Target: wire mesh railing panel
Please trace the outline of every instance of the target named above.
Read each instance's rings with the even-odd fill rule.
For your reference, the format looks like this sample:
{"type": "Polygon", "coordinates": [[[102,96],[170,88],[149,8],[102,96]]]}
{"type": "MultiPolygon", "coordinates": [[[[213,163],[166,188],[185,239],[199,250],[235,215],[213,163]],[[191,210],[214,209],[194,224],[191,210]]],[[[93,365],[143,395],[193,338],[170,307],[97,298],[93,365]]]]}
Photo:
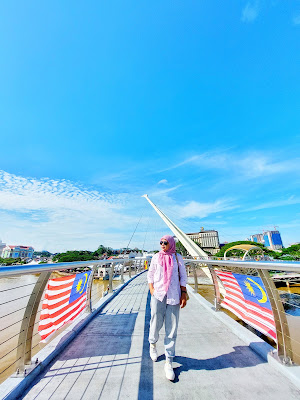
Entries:
{"type": "MultiPolygon", "coordinates": [[[[214,270],[223,272],[218,275],[218,285],[221,292],[221,310],[275,347],[277,343],[277,349],[283,363],[289,363],[291,359],[293,363],[300,365],[300,282],[295,281],[295,274],[292,270],[298,271],[300,265],[284,264],[285,271],[278,270],[278,263],[268,263],[269,270],[266,270],[266,263],[257,263],[258,268],[254,268],[254,264],[252,260],[250,264],[238,262],[236,266],[230,265],[222,260],[218,260],[214,270]],[[254,322],[241,311],[242,304],[238,304],[239,300],[244,295],[244,302],[249,303],[250,307],[255,306],[254,301],[255,296],[257,297],[256,302],[258,306],[255,310],[261,312],[261,315],[257,314],[254,322]],[[244,289],[233,287],[237,290],[234,294],[231,287],[226,284],[226,279],[232,285],[235,278],[240,279],[240,287],[244,285],[244,289]],[[267,314],[268,310],[262,307],[270,300],[269,307],[273,314],[270,321],[267,314]],[[277,280],[279,275],[282,280],[277,280]],[[270,334],[273,329],[274,334],[270,334]],[[263,282],[268,285],[265,287],[263,282]],[[240,293],[236,292],[240,289],[240,293]]],[[[189,282],[193,284],[194,277],[191,266],[192,264],[197,265],[197,270],[198,292],[212,304],[215,302],[215,293],[213,282],[207,283],[207,277],[203,272],[203,270],[195,260],[184,260],[188,266],[186,270],[190,271],[189,278],[189,282]]],[[[248,310],[251,317],[251,311],[248,310]]],[[[212,265],[212,260],[209,265],[212,265]]]]}
{"type": "MultiPolygon", "coordinates": [[[[113,262],[119,267],[114,269],[114,274],[112,274],[112,291],[124,281],[126,282],[129,278],[128,266],[123,271],[121,280],[121,272],[124,267],[124,262],[134,264],[128,260],[112,261],[104,261],[93,261],[91,266],[84,261],[81,268],[80,263],[76,263],[76,269],[72,268],[72,263],[61,264],[64,270],[55,271],[53,265],[49,265],[48,271],[46,265],[34,267],[34,273],[30,272],[26,275],[27,267],[11,267],[7,274],[0,270],[0,383],[16,371],[24,358],[26,363],[26,357],[28,354],[29,362],[41,350],[65,330],[70,325],[66,323],[46,339],[45,343],[41,341],[41,337],[38,329],[42,310],[42,306],[47,288],[47,283],[50,279],[66,277],[67,278],[77,273],[84,271],[89,272],[93,267],[94,273],[94,277],[91,288],[91,303],[95,305],[98,301],[104,297],[107,292],[109,281],[104,279],[99,279],[97,267],[104,267],[109,271],[113,262]],[[24,322],[29,321],[26,326],[24,331],[24,322]],[[15,275],[12,274],[15,269],[15,275]],[[30,331],[29,335],[26,330],[30,331]]],[[[89,313],[87,306],[81,313],[89,313]]],[[[136,273],[133,267],[131,274],[133,277],[136,273]]],[[[141,261],[137,265],[142,266],[141,261]]]]}
{"type": "Polygon", "coordinates": [[[20,277],[9,277],[0,279],[0,382],[6,379],[10,374],[14,372],[14,368],[16,363],[16,356],[19,345],[18,341],[19,337],[19,333],[23,319],[27,303],[38,277],[37,275],[24,275],[20,277]]]}
{"type": "Polygon", "coordinates": [[[298,364],[300,364],[300,284],[296,283],[291,284],[287,282],[276,282],[277,287],[279,285],[278,290],[285,312],[289,331],[290,335],[289,335],[291,346],[291,350],[293,354],[293,360],[298,364]],[[288,285],[285,284],[288,283],[288,285]]]}

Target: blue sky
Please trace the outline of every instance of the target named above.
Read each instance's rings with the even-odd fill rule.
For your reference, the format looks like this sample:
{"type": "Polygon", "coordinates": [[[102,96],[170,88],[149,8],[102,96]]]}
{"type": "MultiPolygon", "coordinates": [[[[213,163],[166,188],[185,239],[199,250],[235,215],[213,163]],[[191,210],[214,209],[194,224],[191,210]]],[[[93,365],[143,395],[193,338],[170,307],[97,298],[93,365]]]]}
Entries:
{"type": "Polygon", "coordinates": [[[145,193],[185,231],[197,231],[201,227],[218,230],[221,242],[245,239],[252,234],[279,227],[285,246],[300,240],[300,162],[299,153],[300,131],[300,0],[154,1],[116,1],[53,1],[49,3],[34,1],[9,1],[0,3],[1,88],[0,95],[0,123],[2,146],[0,161],[0,237],[5,243],[33,245],[37,250],[95,249],[100,243],[116,248],[126,245],[141,216],[141,220],[130,245],[141,247],[146,241],[146,248],[156,248],[161,234],[168,231],[141,195],[145,193]]]}

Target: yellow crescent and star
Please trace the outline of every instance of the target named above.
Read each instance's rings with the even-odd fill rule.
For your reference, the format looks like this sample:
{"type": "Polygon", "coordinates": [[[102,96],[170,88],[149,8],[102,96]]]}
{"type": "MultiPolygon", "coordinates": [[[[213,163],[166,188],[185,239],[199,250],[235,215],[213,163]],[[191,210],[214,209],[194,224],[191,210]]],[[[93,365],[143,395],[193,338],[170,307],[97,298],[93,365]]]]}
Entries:
{"type": "Polygon", "coordinates": [[[244,282],[245,285],[251,294],[252,296],[256,296],[255,293],[255,292],[250,282],[251,282],[258,287],[261,292],[262,296],[262,298],[257,300],[259,301],[257,302],[264,303],[268,301],[268,298],[264,289],[256,282],[252,279],[248,277],[247,278],[244,282]]]}
{"type": "Polygon", "coordinates": [[[76,286],[76,292],[80,294],[82,294],[86,285],[88,277],[88,274],[86,273],[84,274],[84,278],[85,280],[83,284],[83,279],[79,279],[79,280],[76,286]]]}

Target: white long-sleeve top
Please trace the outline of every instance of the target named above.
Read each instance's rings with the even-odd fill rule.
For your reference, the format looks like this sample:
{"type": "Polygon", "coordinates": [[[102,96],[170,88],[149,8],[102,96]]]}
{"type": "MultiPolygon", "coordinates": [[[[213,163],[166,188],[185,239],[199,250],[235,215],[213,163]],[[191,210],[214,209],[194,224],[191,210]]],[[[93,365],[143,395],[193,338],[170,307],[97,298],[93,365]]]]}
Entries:
{"type": "Polygon", "coordinates": [[[161,301],[163,300],[166,294],[167,294],[167,304],[175,305],[180,303],[181,291],[180,286],[186,286],[187,282],[187,275],[182,256],[177,253],[178,260],[179,264],[180,280],[178,274],[178,267],[175,255],[174,253],[173,258],[173,269],[172,273],[169,287],[167,292],[164,290],[163,279],[163,266],[158,263],[159,257],[159,252],[153,256],[147,275],[148,283],[152,283],[154,287],[154,297],[161,301]]]}

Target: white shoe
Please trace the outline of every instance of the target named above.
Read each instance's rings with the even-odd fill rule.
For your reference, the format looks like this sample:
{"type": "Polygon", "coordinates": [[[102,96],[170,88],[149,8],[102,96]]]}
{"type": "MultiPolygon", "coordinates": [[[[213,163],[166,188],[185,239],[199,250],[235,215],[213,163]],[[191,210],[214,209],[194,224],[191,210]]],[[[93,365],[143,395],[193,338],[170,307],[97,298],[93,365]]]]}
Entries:
{"type": "Polygon", "coordinates": [[[154,363],[155,361],[156,363],[158,356],[157,350],[156,348],[156,344],[151,344],[150,342],[150,357],[154,363]]]}
{"type": "Polygon", "coordinates": [[[175,378],[175,374],[172,366],[172,362],[171,361],[167,359],[165,364],[164,371],[165,369],[166,378],[171,381],[173,381],[175,378]]]}

